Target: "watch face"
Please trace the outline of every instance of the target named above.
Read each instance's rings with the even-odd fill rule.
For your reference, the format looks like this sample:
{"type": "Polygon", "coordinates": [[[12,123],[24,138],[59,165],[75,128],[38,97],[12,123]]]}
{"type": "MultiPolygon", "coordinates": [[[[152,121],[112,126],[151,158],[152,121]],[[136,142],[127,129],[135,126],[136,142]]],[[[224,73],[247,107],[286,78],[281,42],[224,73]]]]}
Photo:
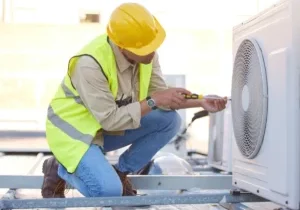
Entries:
{"type": "Polygon", "coordinates": [[[155,102],[151,99],[150,99],[147,101],[149,106],[151,107],[155,106],[155,102]]]}

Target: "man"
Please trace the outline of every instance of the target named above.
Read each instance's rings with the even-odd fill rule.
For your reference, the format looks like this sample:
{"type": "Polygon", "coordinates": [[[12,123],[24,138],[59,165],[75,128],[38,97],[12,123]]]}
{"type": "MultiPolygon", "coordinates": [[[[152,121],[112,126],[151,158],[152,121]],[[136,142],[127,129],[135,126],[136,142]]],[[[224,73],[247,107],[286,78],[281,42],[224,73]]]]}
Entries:
{"type": "Polygon", "coordinates": [[[41,193],[44,198],[57,197],[63,198],[66,183],[70,184],[86,197],[115,196],[122,196],[137,195],[127,177],[128,173],[135,172],[144,167],[159,150],[166,145],[177,132],[181,124],[179,115],[173,110],[194,107],[201,107],[211,112],[216,112],[225,108],[226,99],[186,100],[182,94],[192,94],[183,88],[168,88],[163,78],[156,51],[165,39],[165,31],[156,19],[141,5],[134,3],[125,3],[116,8],[111,15],[107,28],[107,33],[96,38],[85,46],[79,53],[70,59],[67,73],[49,106],[46,127],[46,135],[49,146],[55,156],[46,160],[43,165],[44,180],[41,193]],[[115,150],[128,145],[132,145],[120,157],[118,163],[112,167],[108,162],[102,152],[115,150]]]}

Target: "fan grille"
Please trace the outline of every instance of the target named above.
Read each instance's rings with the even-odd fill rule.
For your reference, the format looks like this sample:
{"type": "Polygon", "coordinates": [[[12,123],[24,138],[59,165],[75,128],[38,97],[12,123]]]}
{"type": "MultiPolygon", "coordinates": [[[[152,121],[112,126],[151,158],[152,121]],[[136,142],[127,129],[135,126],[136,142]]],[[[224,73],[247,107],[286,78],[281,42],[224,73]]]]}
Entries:
{"type": "Polygon", "coordinates": [[[231,95],[232,99],[232,112],[234,135],[239,149],[243,156],[250,159],[255,157],[259,151],[263,141],[265,131],[267,116],[267,80],[264,62],[261,50],[255,40],[250,39],[246,39],[239,46],[235,59],[232,80],[232,91],[231,95]]]}

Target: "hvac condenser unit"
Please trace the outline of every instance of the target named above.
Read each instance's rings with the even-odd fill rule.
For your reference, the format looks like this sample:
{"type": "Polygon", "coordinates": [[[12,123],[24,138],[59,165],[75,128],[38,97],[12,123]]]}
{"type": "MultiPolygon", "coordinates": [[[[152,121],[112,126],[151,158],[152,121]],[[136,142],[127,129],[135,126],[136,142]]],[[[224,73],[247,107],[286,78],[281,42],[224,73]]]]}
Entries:
{"type": "Polygon", "coordinates": [[[235,27],[233,31],[233,53],[234,65],[232,79],[232,117],[235,140],[233,144],[233,185],[237,187],[251,192],[292,209],[299,209],[300,175],[299,171],[300,163],[300,154],[299,93],[300,85],[299,81],[300,73],[300,0],[286,0],[280,2],[240,25],[235,27]]]}
{"type": "Polygon", "coordinates": [[[221,170],[225,172],[231,172],[232,168],[232,140],[233,134],[232,125],[231,104],[229,100],[226,107],[223,111],[209,114],[209,141],[208,160],[208,164],[212,167],[221,170]]]}

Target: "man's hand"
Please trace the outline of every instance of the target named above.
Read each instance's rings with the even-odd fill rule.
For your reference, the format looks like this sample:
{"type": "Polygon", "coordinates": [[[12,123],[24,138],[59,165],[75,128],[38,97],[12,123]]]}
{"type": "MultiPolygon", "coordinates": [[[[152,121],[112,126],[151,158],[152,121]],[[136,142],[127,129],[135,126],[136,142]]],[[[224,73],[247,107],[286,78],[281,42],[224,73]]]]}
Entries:
{"type": "Polygon", "coordinates": [[[201,107],[208,111],[209,112],[213,113],[224,110],[225,109],[227,101],[227,97],[222,98],[217,96],[212,97],[214,98],[205,98],[201,100],[201,107]]]}
{"type": "Polygon", "coordinates": [[[161,91],[154,92],[151,97],[153,98],[157,106],[168,107],[179,107],[187,101],[184,96],[183,94],[191,94],[191,92],[183,88],[171,88],[161,91]]]}

